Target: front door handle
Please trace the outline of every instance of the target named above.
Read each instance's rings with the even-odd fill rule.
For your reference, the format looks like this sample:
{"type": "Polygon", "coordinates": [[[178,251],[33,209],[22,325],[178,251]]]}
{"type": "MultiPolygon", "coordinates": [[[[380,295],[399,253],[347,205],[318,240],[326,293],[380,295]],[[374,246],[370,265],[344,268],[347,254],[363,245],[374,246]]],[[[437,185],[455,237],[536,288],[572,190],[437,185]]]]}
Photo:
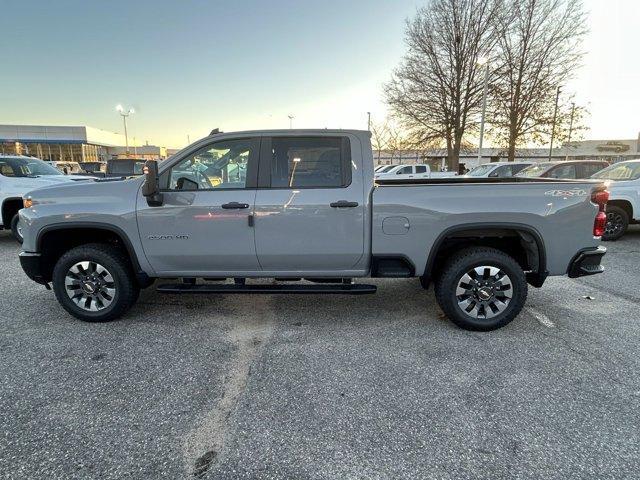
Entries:
{"type": "Polygon", "coordinates": [[[228,203],[223,204],[220,206],[224,209],[245,209],[249,208],[249,204],[245,203],[234,202],[230,202],[228,203]]]}
{"type": "Polygon", "coordinates": [[[353,208],[359,206],[358,202],[354,202],[342,200],[339,201],[330,203],[330,206],[334,208],[353,208]]]}

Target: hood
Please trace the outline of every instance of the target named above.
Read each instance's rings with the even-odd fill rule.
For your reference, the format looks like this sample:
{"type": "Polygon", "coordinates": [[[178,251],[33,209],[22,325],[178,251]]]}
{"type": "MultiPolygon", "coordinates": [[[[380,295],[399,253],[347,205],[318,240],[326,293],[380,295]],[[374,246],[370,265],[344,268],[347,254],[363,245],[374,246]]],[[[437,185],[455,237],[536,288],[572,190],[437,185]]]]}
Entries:
{"type": "Polygon", "coordinates": [[[144,181],[144,177],[134,177],[130,179],[108,179],[110,180],[96,179],[71,180],[59,182],[52,182],[45,185],[41,184],[30,190],[27,194],[35,199],[53,199],[57,202],[65,198],[73,202],[78,200],[78,197],[87,197],[104,195],[109,196],[113,193],[125,190],[131,189],[137,191],[138,185],[144,181]]]}
{"type": "Polygon", "coordinates": [[[14,196],[24,196],[29,191],[54,185],[71,184],[75,184],[76,182],[68,176],[62,175],[44,175],[46,176],[30,177],[0,177],[0,183],[2,183],[3,194],[14,196]]]}

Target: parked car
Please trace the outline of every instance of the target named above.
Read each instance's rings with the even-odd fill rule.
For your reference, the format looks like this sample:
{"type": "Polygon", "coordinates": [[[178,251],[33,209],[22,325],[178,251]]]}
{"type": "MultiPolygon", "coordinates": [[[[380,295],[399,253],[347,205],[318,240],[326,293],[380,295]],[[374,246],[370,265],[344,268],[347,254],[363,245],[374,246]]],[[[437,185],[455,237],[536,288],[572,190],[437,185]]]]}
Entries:
{"type": "Polygon", "coordinates": [[[515,161],[513,162],[499,162],[487,163],[477,166],[466,173],[465,176],[470,177],[482,178],[493,177],[510,177],[516,174],[526,167],[530,166],[534,162],[523,162],[515,161]]]}
{"type": "Polygon", "coordinates": [[[421,165],[396,165],[389,169],[379,172],[374,175],[376,180],[388,180],[395,179],[397,180],[418,179],[439,178],[456,176],[458,173],[450,172],[432,172],[430,166],[425,164],[421,165]]]}
{"type": "Polygon", "coordinates": [[[107,161],[106,172],[106,177],[123,176],[137,176],[142,175],[145,162],[145,160],[139,159],[113,159],[107,161]]]}
{"type": "Polygon", "coordinates": [[[106,173],[107,166],[107,162],[95,161],[89,162],[80,162],[79,164],[83,172],[89,174],[95,174],[106,173]]]}
{"type": "Polygon", "coordinates": [[[67,175],[72,174],[82,173],[83,171],[79,163],[71,161],[45,161],[52,166],[57,169],[61,172],[67,175]]]}
{"type": "Polygon", "coordinates": [[[607,222],[603,240],[617,240],[625,234],[630,223],[640,223],[640,158],[616,163],[591,176],[599,180],[607,180],[610,193],[610,199],[607,205],[607,222]]]}
{"type": "Polygon", "coordinates": [[[18,223],[18,212],[23,206],[22,198],[27,192],[40,187],[55,184],[73,182],[73,178],[66,176],[48,163],[33,157],[0,155],[0,229],[11,229],[13,235],[20,243],[22,239],[21,228],[18,223]]]}
{"type": "Polygon", "coordinates": [[[516,176],[523,177],[534,177],[564,179],[587,179],[597,172],[607,167],[609,163],[605,161],[593,160],[578,160],[576,161],[565,161],[541,162],[533,164],[521,170],[516,176]]]}
{"type": "Polygon", "coordinates": [[[156,291],[169,294],[208,294],[305,293],[360,294],[375,293],[377,286],[351,281],[359,277],[419,277],[424,288],[434,281],[437,301],[451,320],[464,329],[489,330],[505,326],[523,309],[529,284],[540,288],[548,275],[582,276],[603,272],[600,260],[607,250],[598,245],[606,222],[605,209],[607,194],[603,182],[595,180],[573,181],[519,178],[517,182],[506,178],[459,178],[373,180],[373,156],[368,132],[351,130],[281,130],[215,134],[200,140],[164,162],[147,162],[145,177],[51,187],[29,192],[19,218],[25,235],[20,260],[26,274],[37,283],[52,285],[56,298],[69,313],[84,321],[99,322],[119,318],[137,301],[139,289],[150,286],[156,278],[183,278],[181,283],[162,283],[156,291]],[[212,158],[223,172],[220,183],[213,185],[198,158],[212,158]],[[250,283],[251,278],[274,278],[277,283],[250,283]],[[234,277],[235,283],[201,283],[234,277]]]}

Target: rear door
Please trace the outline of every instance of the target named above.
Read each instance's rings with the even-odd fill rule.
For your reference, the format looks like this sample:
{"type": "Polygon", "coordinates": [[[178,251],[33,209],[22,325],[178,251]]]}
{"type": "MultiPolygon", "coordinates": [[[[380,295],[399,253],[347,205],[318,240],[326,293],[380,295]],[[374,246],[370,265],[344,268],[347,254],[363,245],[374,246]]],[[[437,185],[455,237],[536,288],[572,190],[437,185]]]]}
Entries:
{"type": "Polygon", "coordinates": [[[430,178],[428,166],[424,165],[416,165],[415,167],[414,165],[415,171],[415,178],[430,178]]]}
{"type": "Polygon", "coordinates": [[[255,235],[258,260],[263,271],[282,271],[307,273],[348,271],[356,267],[364,253],[364,217],[365,209],[362,164],[358,138],[349,136],[274,136],[263,138],[261,151],[260,170],[255,206],[255,235]]]}

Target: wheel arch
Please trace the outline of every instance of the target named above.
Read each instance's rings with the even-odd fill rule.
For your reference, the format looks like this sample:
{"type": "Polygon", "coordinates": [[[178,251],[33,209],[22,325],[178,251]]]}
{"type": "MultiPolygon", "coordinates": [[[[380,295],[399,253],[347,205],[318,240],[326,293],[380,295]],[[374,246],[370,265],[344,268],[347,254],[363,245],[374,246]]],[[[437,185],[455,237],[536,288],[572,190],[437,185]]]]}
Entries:
{"type": "Polygon", "coordinates": [[[514,248],[520,251],[516,258],[524,269],[529,271],[527,275],[527,280],[532,286],[541,287],[548,275],[546,268],[546,249],[544,241],[538,230],[529,225],[514,223],[501,222],[499,223],[471,223],[458,225],[450,227],[441,232],[434,243],[429,254],[423,275],[424,280],[428,282],[437,274],[443,263],[450,255],[461,249],[472,245],[492,247],[514,256],[514,248]]]}
{"type": "Polygon", "coordinates": [[[23,208],[23,201],[21,197],[7,197],[2,203],[1,209],[0,209],[3,228],[7,229],[10,228],[10,224],[13,217],[19,210],[23,208]]]}
{"type": "Polygon", "coordinates": [[[633,205],[630,200],[624,199],[615,199],[613,200],[609,200],[607,203],[608,206],[615,206],[620,208],[624,210],[628,215],[631,222],[634,218],[633,205]]]}
{"type": "Polygon", "coordinates": [[[131,241],[123,229],[115,225],[98,222],[66,222],[44,226],[37,234],[35,243],[36,251],[40,253],[43,261],[43,272],[46,279],[50,280],[54,264],[64,252],[81,245],[91,243],[115,244],[123,249],[126,254],[139,283],[143,286],[151,280],[142,269],[139,259],[131,241]]]}

